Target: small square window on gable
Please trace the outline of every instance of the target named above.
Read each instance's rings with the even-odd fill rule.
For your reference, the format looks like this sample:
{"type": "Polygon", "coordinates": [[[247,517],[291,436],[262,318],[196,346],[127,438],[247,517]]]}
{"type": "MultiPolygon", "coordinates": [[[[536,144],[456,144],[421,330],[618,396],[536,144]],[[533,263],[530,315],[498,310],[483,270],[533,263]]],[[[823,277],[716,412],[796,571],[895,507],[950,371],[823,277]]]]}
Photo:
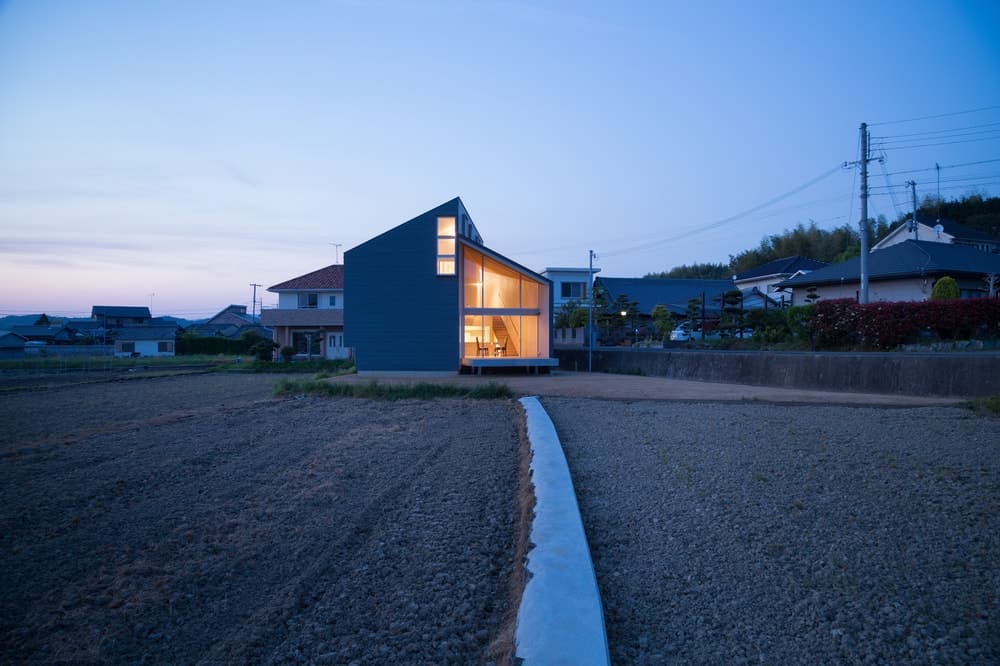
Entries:
{"type": "Polygon", "coordinates": [[[456,217],[437,217],[437,275],[456,275],[456,217]]]}

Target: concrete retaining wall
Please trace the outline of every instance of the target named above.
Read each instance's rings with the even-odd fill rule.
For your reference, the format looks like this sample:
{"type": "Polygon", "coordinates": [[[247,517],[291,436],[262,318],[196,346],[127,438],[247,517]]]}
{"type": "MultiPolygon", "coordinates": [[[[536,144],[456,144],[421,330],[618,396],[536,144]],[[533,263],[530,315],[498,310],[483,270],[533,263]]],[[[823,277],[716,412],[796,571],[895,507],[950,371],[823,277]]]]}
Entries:
{"type": "MultiPolygon", "coordinates": [[[[856,392],[932,396],[970,397],[1000,394],[1000,352],[941,353],[839,353],[683,350],[661,349],[615,349],[601,348],[593,351],[593,372],[630,373],[679,379],[793,388],[856,392]]],[[[586,350],[556,350],[561,369],[586,371],[588,364],[586,350]]]]}

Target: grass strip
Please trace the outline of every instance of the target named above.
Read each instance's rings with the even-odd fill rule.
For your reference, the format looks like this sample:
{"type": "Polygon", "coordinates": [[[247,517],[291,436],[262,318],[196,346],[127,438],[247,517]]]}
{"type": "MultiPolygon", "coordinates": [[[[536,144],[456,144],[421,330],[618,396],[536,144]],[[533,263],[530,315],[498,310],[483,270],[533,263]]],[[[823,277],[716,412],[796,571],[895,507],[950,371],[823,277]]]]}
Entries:
{"type": "Polygon", "coordinates": [[[968,402],[967,406],[978,413],[996,416],[1000,416],[1000,394],[973,399],[968,402]]]}
{"type": "Polygon", "coordinates": [[[474,387],[464,387],[447,384],[422,383],[408,384],[387,384],[374,381],[363,384],[326,382],[318,379],[302,380],[292,380],[284,379],[275,386],[274,395],[281,397],[301,395],[314,395],[332,397],[345,397],[391,401],[406,399],[465,398],[479,400],[512,398],[513,394],[508,386],[492,382],[474,387]]]}

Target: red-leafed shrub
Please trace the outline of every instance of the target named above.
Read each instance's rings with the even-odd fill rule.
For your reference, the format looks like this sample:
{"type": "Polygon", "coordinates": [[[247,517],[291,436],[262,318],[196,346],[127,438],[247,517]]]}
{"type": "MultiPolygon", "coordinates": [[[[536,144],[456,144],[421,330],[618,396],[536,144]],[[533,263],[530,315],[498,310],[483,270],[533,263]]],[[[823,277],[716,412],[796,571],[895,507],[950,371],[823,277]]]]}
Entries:
{"type": "Polygon", "coordinates": [[[880,302],[861,305],[849,299],[822,301],[815,304],[815,313],[811,325],[817,344],[824,347],[836,347],[860,343],[871,349],[891,349],[916,338],[924,331],[942,339],[966,339],[980,337],[992,338],[1000,337],[1000,299],[978,298],[919,302],[880,302]]]}
{"type": "Polygon", "coordinates": [[[819,301],[814,304],[814,314],[811,322],[811,326],[816,344],[820,346],[829,347],[852,345],[858,341],[859,329],[859,310],[856,302],[850,299],[835,299],[837,300],[819,301]]]}

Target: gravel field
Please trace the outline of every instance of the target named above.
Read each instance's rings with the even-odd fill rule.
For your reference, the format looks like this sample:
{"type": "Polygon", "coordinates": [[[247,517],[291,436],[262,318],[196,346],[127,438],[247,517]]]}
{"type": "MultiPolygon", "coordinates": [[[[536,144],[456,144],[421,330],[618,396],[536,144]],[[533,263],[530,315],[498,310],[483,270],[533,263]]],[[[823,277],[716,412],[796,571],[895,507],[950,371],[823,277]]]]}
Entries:
{"type": "Polygon", "coordinates": [[[0,394],[0,663],[106,662],[125,663],[482,663],[507,613],[516,538],[518,453],[515,407],[511,401],[458,401],[379,403],[360,400],[270,399],[275,376],[218,374],[134,380],[0,394]]]}
{"type": "Polygon", "coordinates": [[[701,663],[720,664],[909,663],[1000,664],[1000,421],[954,407],[883,409],[852,407],[605,401],[548,397],[542,401],[557,428],[571,467],[604,604],[612,660],[617,664],[701,663]]]}

